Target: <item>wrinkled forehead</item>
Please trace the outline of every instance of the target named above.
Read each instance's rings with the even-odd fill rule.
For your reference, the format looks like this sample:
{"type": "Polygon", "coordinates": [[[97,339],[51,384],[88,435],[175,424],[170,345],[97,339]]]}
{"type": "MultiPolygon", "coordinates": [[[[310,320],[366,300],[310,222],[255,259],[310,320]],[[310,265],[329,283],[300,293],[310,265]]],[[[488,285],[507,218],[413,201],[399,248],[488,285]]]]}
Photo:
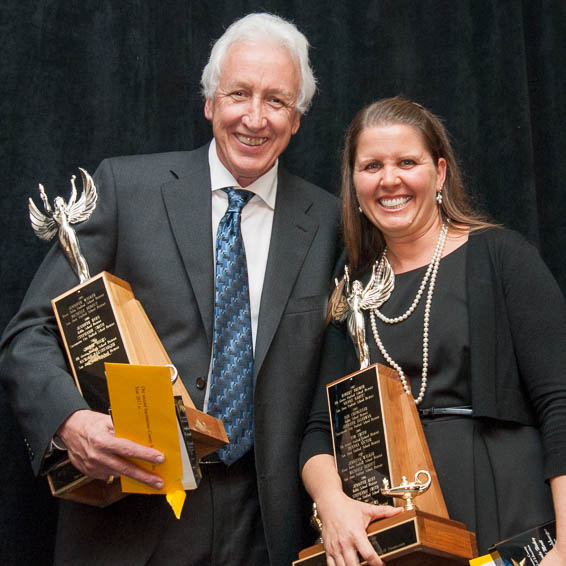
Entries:
{"type": "Polygon", "coordinates": [[[300,82],[301,71],[299,62],[294,55],[288,45],[277,39],[266,36],[252,39],[248,38],[238,39],[229,45],[220,64],[220,81],[228,73],[233,73],[238,71],[238,67],[250,58],[256,58],[259,62],[266,57],[269,52],[274,50],[279,52],[280,57],[287,60],[287,62],[294,66],[300,82]]]}

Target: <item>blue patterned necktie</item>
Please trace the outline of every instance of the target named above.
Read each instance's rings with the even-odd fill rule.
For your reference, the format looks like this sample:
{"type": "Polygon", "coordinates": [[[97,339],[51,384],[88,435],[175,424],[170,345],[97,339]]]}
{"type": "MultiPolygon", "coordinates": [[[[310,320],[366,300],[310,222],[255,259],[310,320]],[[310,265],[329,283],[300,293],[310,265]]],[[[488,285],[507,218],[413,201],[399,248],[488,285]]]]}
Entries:
{"type": "Polygon", "coordinates": [[[214,323],[212,365],[208,413],[223,420],[230,444],[218,451],[219,459],[230,466],[250,449],[253,444],[253,350],[247,266],[244,244],[241,233],[241,210],[254,195],[250,191],[225,188],[229,201],[228,207],[218,226],[216,245],[216,267],[214,323]]]}

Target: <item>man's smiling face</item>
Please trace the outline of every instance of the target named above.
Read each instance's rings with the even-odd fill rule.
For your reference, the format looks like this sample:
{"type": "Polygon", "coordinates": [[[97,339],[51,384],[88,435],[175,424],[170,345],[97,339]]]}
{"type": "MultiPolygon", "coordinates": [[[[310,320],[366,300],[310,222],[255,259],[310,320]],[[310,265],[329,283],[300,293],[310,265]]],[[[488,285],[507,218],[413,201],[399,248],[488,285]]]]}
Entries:
{"type": "Polygon", "coordinates": [[[249,41],[240,41],[230,47],[224,59],[218,87],[213,99],[206,99],[204,111],[206,118],[211,121],[219,159],[243,188],[247,186],[269,170],[287,146],[291,138],[299,129],[301,115],[296,109],[300,81],[298,67],[286,48],[275,43],[257,43],[249,41]]]}

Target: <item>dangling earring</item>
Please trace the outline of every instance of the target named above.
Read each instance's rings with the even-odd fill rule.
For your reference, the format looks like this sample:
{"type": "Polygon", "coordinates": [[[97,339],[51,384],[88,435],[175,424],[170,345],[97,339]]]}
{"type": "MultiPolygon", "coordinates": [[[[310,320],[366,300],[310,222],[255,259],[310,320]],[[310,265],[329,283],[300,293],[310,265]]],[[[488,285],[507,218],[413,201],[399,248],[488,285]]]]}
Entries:
{"type": "Polygon", "coordinates": [[[436,201],[439,206],[442,204],[443,200],[442,191],[443,187],[441,187],[440,191],[437,192],[436,197],[436,201]]]}
{"type": "Polygon", "coordinates": [[[363,211],[361,207],[362,206],[358,206],[359,213],[363,213],[363,211]]]}

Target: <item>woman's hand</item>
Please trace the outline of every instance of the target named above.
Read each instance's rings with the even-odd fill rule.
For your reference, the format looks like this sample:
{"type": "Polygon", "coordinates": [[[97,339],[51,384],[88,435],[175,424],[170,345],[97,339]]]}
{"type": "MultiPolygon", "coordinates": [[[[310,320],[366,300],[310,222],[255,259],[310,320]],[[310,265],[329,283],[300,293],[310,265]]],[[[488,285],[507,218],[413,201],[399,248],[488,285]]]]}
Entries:
{"type": "Polygon", "coordinates": [[[544,558],[540,563],[540,566],[562,566],[566,565],[566,553],[559,548],[555,546],[544,558]]]}
{"type": "Polygon", "coordinates": [[[566,475],[551,477],[550,482],[553,498],[556,523],[556,542],[554,548],[544,557],[539,566],[566,566],[566,475]]]}
{"type": "Polygon", "coordinates": [[[360,562],[358,555],[371,566],[382,566],[383,564],[377,553],[369,541],[366,532],[367,526],[374,520],[393,516],[401,512],[402,508],[395,508],[390,506],[374,505],[361,502],[351,499],[341,491],[328,498],[317,501],[317,509],[323,525],[322,535],[327,558],[327,566],[357,566],[360,562]]]}
{"type": "Polygon", "coordinates": [[[328,566],[359,566],[358,554],[371,566],[382,566],[383,564],[367,537],[366,528],[372,520],[393,516],[401,512],[400,508],[367,504],[352,499],[344,494],[340,478],[336,470],[333,457],[327,454],[319,454],[309,459],[303,467],[302,476],[305,487],[317,505],[317,511],[323,526],[322,533],[328,566]]]}

